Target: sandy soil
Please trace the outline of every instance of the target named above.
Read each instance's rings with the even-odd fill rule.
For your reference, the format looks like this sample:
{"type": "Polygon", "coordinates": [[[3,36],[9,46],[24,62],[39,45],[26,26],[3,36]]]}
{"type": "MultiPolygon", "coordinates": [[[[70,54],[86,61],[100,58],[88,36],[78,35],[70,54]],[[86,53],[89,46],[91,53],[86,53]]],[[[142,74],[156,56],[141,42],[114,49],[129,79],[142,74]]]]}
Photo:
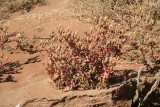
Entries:
{"type": "MultiPolygon", "coordinates": [[[[34,54],[22,53],[15,53],[17,54],[8,55],[9,57],[10,62],[13,63],[13,71],[3,75],[2,79],[6,78],[8,75],[12,75],[13,81],[15,82],[6,82],[0,83],[0,107],[14,107],[19,104],[20,106],[27,101],[32,100],[36,100],[35,103],[42,101],[38,104],[35,106],[40,107],[48,107],[54,98],[55,100],[64,96],[62,92],[53,88],[49,81],[50,81],[43,67],[42,62],[42,61],[46,58],[38,53],[34,54]],[[51,101],[48,100],[50,99],[51,101]]],[[[25,32],[26,37],[32,38],[35,34],[39,36],[40,37],[44,37],[48,36],[51,32],[51,31],[56,30],[56,28],[60,24],[66,28],[69,27],[74,31],[76,31],[76,30],[80,33],[84,32],[85,30],[89,29],[90,25],[86,23],[83,23],[79,21],[68,16],[64,10],[63,7],[64,0],[48,0],[46,6],[40,6],[42,7],[37,6],[31,11],[28,13],[23,14],[20,12],[12,14],[11,18],[8,20],[2,20],[1,23],[7,25],[5,26],[9,26],[9,32],[16,32],[14,31],[25,32]],[[38,30],[43,30],[39,33],[38,30]]],[[[26,104],[27,107],[30,107],[31,105],[26,104]]]]}
{"type": "MultiPolygon", "coordinates": [[[[108,107],[114,106],[114,101],[112,101],[113,97],[113,92],[122,86],[120,86],[106,90],[99,90],[77,91],[63,92],[54,88],[49,79],[43,67],[42,62],[45,58],[43,55],[38,53],[32,54],[20,52],[20,53],[9,54],[9,59],[12,64],[13,62],[13,68],[11,72],[4,74],[2,78],[6,78],[8,75],[12,75],[13,81],[11,82],[6,82],[0,83],[0,107],[14,107],[17,105],[24,107],[53,107],[51,106],[60,107],[97,107],[101,106],[108,107]]],[[[27,37],[32,38],[35,34],[40,37],[44,37],[48,36],[51,31],[56,30],[56,27],[60,24],[66,28],[69,27],[74,31],[78,30],[79,34],[83,34],[84,31],[89,29],[91,25],[88,23],[83,23],[77,20],[70,17],[64,9],[63,6],[64,0],[48,0],[47,6],[36,6],[33,10],[28,13],[23,14],[20,12],[12,14],[11,18],[7,20],[0,22],[9,26],[9,32],[13,32],[17,31],[24,32],[27,37]]],[[[130,65],[131,68],[136,69],[140,68],[135,65],[130,65]]],[[[122,103],[120,107],[129,106],[122,103]]],[[[127,69],[128,65],[122,66],[127,69]]],[[[117,66],[118,69],[123,67],[121,66],[117,66]]]]}

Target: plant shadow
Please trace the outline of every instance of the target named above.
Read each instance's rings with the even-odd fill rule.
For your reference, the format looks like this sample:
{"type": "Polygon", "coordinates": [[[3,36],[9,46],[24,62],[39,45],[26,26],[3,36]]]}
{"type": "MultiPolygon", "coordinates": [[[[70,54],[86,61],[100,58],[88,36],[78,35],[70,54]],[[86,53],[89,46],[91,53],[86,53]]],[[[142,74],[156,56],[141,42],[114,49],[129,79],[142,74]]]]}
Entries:
{"type": "Polygon", "coordinates": [[[127,69],[124,70],[115,70],[114,73],[110,79],[109,77],[109,83],[110,87],[114,87],[112,86],[119,84],[124,84],[122,83],[132,78],[135,78],[137,76],[137,72],[133,70],[127,69]]]}
{"type": "Polygon", "coordinates": [[[22,64],[18,61],[12,62],[7,63],[3,65],[3,69],[0,69],[0,83],[5,82],[17,82],[13,76],[15,74],[20,74],[21,72],[19,71],[23,69],[23,67],[22,66],[27,64],[39,62],[42,60],[38,57],[40,56],[35,56],[35,57],[27,59],[27,61],[26,62],[22,64]]]}
{"type": "Polygon", "coordinates": [[[14,61],[16,62],[10,62],[3,65],[3,69],[0,70],[0,82],[16,82],[18,81],[14,80],[13,74],[19,74],[20,73],[19,70],[23,69],[21,66],[20,62],[18,61],[14,61]]]}
{"type": "Polygon", "coordinates": [[[40,56],[34,56],[36,57],[30,58],[22,65],[33,63],[40,62],[42,60],[38,57],[40,56]]]}

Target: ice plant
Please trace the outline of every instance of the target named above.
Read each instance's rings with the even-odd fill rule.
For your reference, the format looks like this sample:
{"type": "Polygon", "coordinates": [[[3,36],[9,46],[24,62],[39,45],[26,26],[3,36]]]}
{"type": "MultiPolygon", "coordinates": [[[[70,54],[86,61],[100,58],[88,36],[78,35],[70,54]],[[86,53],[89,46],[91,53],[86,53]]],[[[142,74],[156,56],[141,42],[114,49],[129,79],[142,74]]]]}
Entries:
{"type": "Polygon", "coordinates": [[[9,28],[5,27],[0,27],[0,71],[3,70],[4,64],[8,61],[8,57],[5,56],[4,52],[5,44],[7,43],[9,35],[8,34],[7,29],[9,28]]]}
{"type": "MultiPolygon", "coordinates": [[[[29,43],[29,38],[28,38],[23,34],[25,33],[17,32],[14,38],[14,42],[16,43],[16,47],[15,45],[16,49],[18,49],[22,51],[26,51],[30,53],[38,51],[36,50],[38,49],[33,49],[37,46],[34,47],[30,41],[29,43]]],[[[35,43],[35,42],[36,41],[32,42],[35,43]]],[[[34,38],[33,39],[34,41],[34,38]]]]}
{"type": "Polygon", "coordinates": [[[111,24],[109,24],[106,20],[106,18],[99,20],[98,24],[89,32],[85,32],[85,35],[81,36],[79,36],[77,32],[72,32],[68,29],[63,29],[60,25],[58,28],[58,34],[52,33],[49,40],[43,41],[41,42],[41,46],[44,48],[47,53],[48,59],[44,63],[45,68],[49,75],[51,79],[55,82],[57,86],[61,89],[68,87],[71,89],[83,88],[84,89],[102,88],[106,88],[109,84],[109,79],[113,77],[114,75],[114,71],[113,69],[116,63],[117,59],[121,54],[121,48],[122,42],[120,41],[124,40],[123,35],[123,33],[117,29],[118,27],[113,28],[111,24]]]}

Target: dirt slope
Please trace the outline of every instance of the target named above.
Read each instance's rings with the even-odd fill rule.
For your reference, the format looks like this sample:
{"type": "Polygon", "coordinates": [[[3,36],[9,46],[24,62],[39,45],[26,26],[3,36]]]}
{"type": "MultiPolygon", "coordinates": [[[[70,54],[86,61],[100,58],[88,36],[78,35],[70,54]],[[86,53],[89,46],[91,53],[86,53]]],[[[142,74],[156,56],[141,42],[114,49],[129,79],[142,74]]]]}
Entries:
{"type": "MultiPolygon", "coordinates": [[[[6,82],[0,83],[0,107],[13,107],[17,105],[19,103],[25,102],[25,100],[29,100],[37,98],[53,97],[54,96],[59,97],[58,93],[62,95],[62,92],[56,90],[47,82],[49,81],[48,77],[43,68],[42,63],[42,61],[46,58],[38,53],[33,54],[23,53],[18,53],[16,54],[8,55],[9,57],[9,61],[14,64],[13,65],[13,71],[3,75],[3,78],[5,78],[9,75],[11,75],[14,81],[15,82],[6,82]]],[[[0,21],[0,23],[5,24],[3,25],[9,26],[9,32],[13,32],[17,31],[24,32],[27,37],[32,38],[34,34],[35,34],[41,37],[45,37],[49,35],[51,31],[56,30],[56,27],[60,24],[65,27],[69,27],[73,30],[77,30],[81,33],[83,31],[87,29],[89,29],[89,24],[82,23],[74,19],[73,19],[67,15],[63,8],[63,4],[64,0],[48,0],[46,6],[42,6],[40,7],[38,6],[34,8],[31,12],[23,14],[20,12],[12,14],[11,18],[7,20],[4,20],[0,21]],[[43,30],[41,32],[37,32],[39,31],[37,29],[43,30]]]]}
{"type": "MultiPolygon", "coordinates": [[[[82,91],[68,92],[64,92],[57,90],[50,85],[50,81],[42,65],[42,61],[46,58],[44,56],[38,53],[33,54],[23,53],[17,53],[15,54],[9,55],[9,59],[11,63],[13,63],[13,71],[14,72],[2,75],[5,77],[11,75],[13,79],[13,82],[6,82],[0,83],[0,107],[14,107],[18,105],[25,107],[47,107],[51,106],[60,107],[96,107],[103,106],[105,107],[113,105],[112,96],[113,98],[113,92],[118,89],[118,87],[107,90],[98,90],[82,91]]],[[[20,12],[12,14],[11,18],[7,20],[0,22],[1,23],[9,26],[9,32],[13,32],[17,31],[24,32],[27,37],[32,38],[35,34],[41,37],[47,37],[52,30],[56,30],[56,27],[60,24],[66,28],[69,27],[74,31],[78,31],[82,35],[84,31],[89,29],[91,25],[87,23],[83,23],[75,19],[71,18],[63,8],[64,0],[48,0],[47,6],[38,6],[34,8],[31,12],[23,14],[20,12]],[[40,32],[37,31],[40,30],[40,32]]],[[[136,66],[134,64],[133,68],[136,66]]]]}

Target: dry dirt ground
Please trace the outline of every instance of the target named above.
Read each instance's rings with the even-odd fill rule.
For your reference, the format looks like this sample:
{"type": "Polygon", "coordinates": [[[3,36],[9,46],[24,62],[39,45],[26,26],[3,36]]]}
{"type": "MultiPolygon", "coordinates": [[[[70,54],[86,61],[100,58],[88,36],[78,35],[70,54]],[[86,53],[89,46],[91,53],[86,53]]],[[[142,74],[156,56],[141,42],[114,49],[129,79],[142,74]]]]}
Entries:
{"type": "MultiPolygon", "coordinates": [[[[50,83],[50,80],[44,70],[42,63],[45,58],[42,54],[38,53],[32,54],[20,52],[20,53],[9,54],[9,61],[13,64],[12,68],[12,72],[9,72],[3,75],[3,79],[4,78],[11,74],[13,81],[11,82],[6,82],[0,83],[0,107],[15,107],[16,105],[20,105],[16,107],[53,107],[51,106],[60,107],[97,107],[101,106],[108,107],[116,107],[113,99],[117,99],[116,95],[117,93],[121,94],[120,97],[122,97],[125,92],[133,94],[133,90],[129,90],[129,81],[127,85],[120,85],[117,87],[111,88],[107,90],[97,90],[79,91],[75,91],[63,92],[54,88],[50,83]],[[125,86],[127,90],[121,90],[125,86]]],[[[9,32],[13,32],[17,31],[24,32],[27,37],[32,38],[34,34],[35,34],[41,37],[46,37],[51,31],[56,29],[56,27],[60,24],[66,28],[70,26],[70,29],[74,31],[78,30],[79,34],[83,34],[84,31],[89,29],[91,25],[88,23],[83,23],[75,19],[71,18],[63,8],[64,0],[48,0],[48,3],[44,6],[36,6],[33,10],[28,13],[23,14],[20,12],[12,14],[10,19],[6,20],[2,20],[1,23],[9,26],[9,32]]],[[[123,103],[119,104],[120,107],[126,107],[131,104],[130,100],[127,104],[123,103]]],[[[131,65],[130,68],[139,69],[136,65],[131,65]]],[[[122,68],[128,68],[127,64],[122,68]]],[[[122,101],[126,102],[127,98],[122,101]]],[[[118,67],[123,67],[121,66],[117,66],[118,67]]]]}

